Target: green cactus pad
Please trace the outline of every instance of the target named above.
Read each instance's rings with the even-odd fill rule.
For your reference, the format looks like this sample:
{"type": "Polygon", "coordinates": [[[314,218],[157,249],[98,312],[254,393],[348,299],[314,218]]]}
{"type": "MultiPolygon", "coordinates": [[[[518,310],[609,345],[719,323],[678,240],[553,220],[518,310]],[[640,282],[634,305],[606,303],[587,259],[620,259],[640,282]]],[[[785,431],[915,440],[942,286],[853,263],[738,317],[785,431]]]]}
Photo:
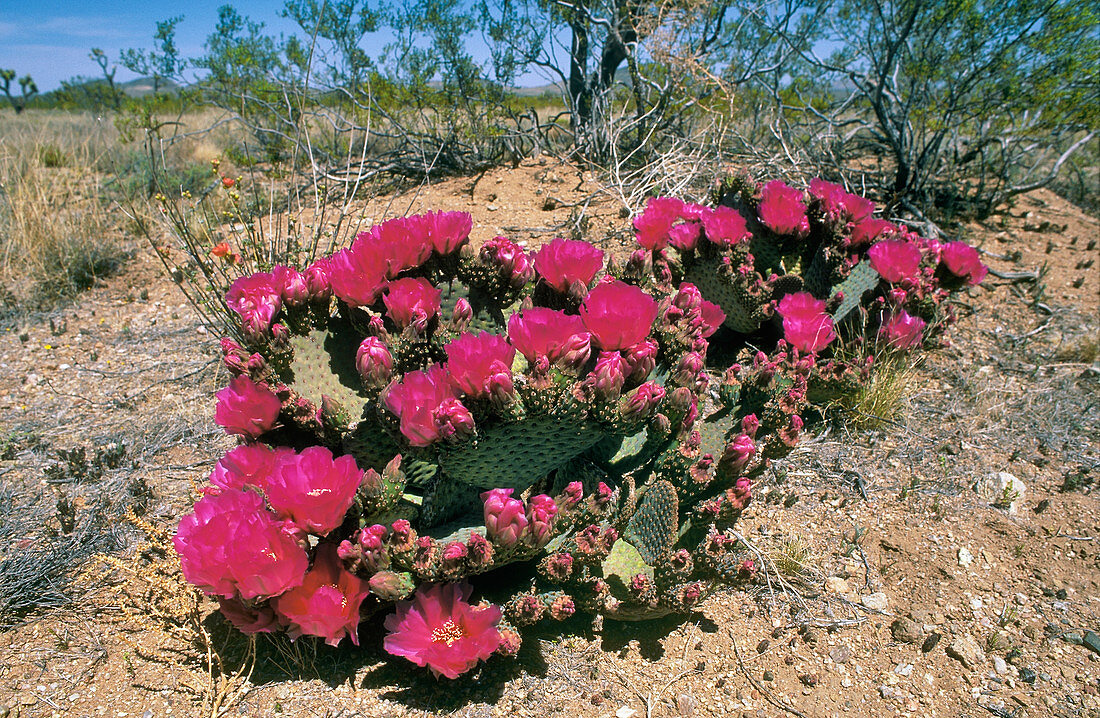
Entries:
{"type": "Polygon", "coordinates": [[[355,366],[355,358],[361,338],[347,322],[333,317],[327,329],[311,331],[308,335],[293,335],[289,341],[293,351],[293,358],[289,366],[289,375],[283,377],[284,381],[303,396],[319,404],[324,394],[341,403],[353,418],[358,416],[366,398],[361,378],[355,366]]]}
{"type": "MultiPolygon", "coordinates": [[[[460,524],[482,526],[483,503],[476,488],[453,480],[449,476],[438,475],[424,495],[420,513],[421,522],[426,527],[434,527],[441,526],[460,517],[460,524]]],[[[443,533],[447,534],[456,530],[452,528],[443,533]]]]}
{"type": "Polygon", "coordinates": [[[750,251],[754,259],[754,267],[761,275],[768,276],[765,270],[778,268],[782,259],[782,249],[780,244],[775,238],[768,236],[759,236],[753,238],[750,243],[750,251]]]}
{"type": "Polygon", "coordinates": [[[720,458],[725,448],[729,435],[735,424],[735,409],[730,411],[723,410],[711,414],[705,418],[697,421],[693,428],[699,432],[701,440],[699,455],[709,454],[716,460],[720,458]]]}
{"type": "Polygon", "coordinates": [[[446,474],[456,480],[482,489],[503,488],[523,489],[587,450],[605,436],[603,430],[595,423],[554,416],[536,416],[521,421],[506,423],[481,431],[475,439],[452,450],[440,451],[440,464],[446,474]]]}
{"type": "Polygon", "coordinates": [[[441,285],[440,316],[445,319],[449,319],[453,315],[454,308],[459,299],[465,299],[470,302],[473,314],[467,331],[474,333],[485,331],[499,335],[505,331],[505,323],[500,309],[492,307],[488,300],[475,291],[467,288],[460,283],[453,283],[441,285]]]}
{"type": "Polygon", "coordinates": [[[834,322],[838,323],[842,321],[855,309],[859,306],[863,294],[874,289],[878,284],[880,276],[871,266],[868,260],[864,260],[853,268],[845,280],[831,289],[830,298],[838,292],[843,292],[844,298],[833,314],[834,322]]]}
{"type": "Polygon", "coordinates": [[[669,552],[675,542],[678,528],[678,499],[674,487],[666,481],[658,481],[646,489],[623,535],[636,549],[643,561],[652,566],[661,557],[669,552]]]}
{"type": "Polygon", "coordinates": [[[753,318],[752,310],[740,302],[733,287],[726,283],[717,273],[717,262],[696,261],[685,271],[684,280],[695,285],[708,300],[717,303],[726,314],[724,325],[735,331],[742,333],[751,333],[760,327],[760,322],[753,318]]]}
{"type": "Polygon", "coordinates": [[[639,574],[643,574],[652,579],[654,575],[654,570],[652,566],[646,563],[638,549],[628,541],[620,538],[614,545],[602,565],[603,576],[611,583],[613,590],[623,591],[628,586],[632,578],[639,574]]]}
{"type": "MultiPolygon", "coordinates": [[[[373,415],[360,420],[343,439],[343,449],[354,457],[359,467],[363,469],[373,468],[379,472],[400,451],[397,445],[373,415]]],[[[409,475],[409,461],[403,461],[402,469],[409,475]]]]}

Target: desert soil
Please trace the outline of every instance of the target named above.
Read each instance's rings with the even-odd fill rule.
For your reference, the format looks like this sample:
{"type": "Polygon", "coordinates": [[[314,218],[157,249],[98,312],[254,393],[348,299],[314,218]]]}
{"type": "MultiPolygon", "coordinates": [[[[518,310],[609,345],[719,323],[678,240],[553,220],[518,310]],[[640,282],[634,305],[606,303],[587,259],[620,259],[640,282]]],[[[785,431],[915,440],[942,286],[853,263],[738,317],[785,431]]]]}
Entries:
{"type": "MultiPolygon", "coordinates": [[[[842,416],[824,425],[760,483],[739,532],[768,559],[767,579],[748,592],[722,592],[691,616],[637,624],[605,623],[600,632],[580,616],[529,636],[517,661],[495,658],[474,674],[450,683],[382,652],[380,619],[363,625],[360,648],[262,639],[249,674],[249,641],[227,630],[210,603],[184,588],[160,530],[172,530],[215,459],[233,444],[213,423],[213,392],[226,381],[215,344],[149,251],[138,245],[124,271],[50,315],[28,316],[0,332],[0,525],[0,558],[27,574],[26,590],[44,591],[52,605],[0,630],[0,717],[21,716],[329,716],[784,716],[1100,716],[1100,368],[1095,357],[1100,328],[1099,222],[1049,192],[1039,190],[990,220],[954,228],[956,235],[981,247],[996,275],[957,299],[958,321],[943,348],[929,352],[915,368],[899,413],[879,430],[848,431],[842,416]],[[48,548],[83,546],[76,536],[99,540],[116,563],[59,554],[72,582],[61,590],[48,548]],[[1024,483],[1020,496],[981,496],[974,483],[1002,471],[1024,483]],[[127,505],[145,516],[144,531],[124,521],[127,505]],[[59,454],[83,447],[83,460],[59,454]]],[[[470,210],[478,239],[504,234],[536,245],[568,230],[581,207],[592,216],[588,235],[607,249],[622,250],[631,240],[617,203],[569,167],[535,161],[478,178],[446,181],[376,206],[375,213],[440,208],[470,210]]]]}

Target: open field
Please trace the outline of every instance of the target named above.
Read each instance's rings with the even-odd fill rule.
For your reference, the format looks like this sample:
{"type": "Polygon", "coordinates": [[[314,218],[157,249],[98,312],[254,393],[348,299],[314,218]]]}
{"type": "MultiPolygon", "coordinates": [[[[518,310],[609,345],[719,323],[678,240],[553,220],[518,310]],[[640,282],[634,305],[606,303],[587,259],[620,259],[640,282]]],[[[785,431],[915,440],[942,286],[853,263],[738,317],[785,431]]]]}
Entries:
{"type": "MultiPolygon", "coordinates": [[[[0,333],[0,716],[185,716],[209,714],[273,716],[784,716],[1100,716],[1100,558],[1100,367],[1100,274],[1096,246],[1100,222],[1047,190],[1029,193],[1005,213],[962,227],[962,238],[981,248],[995,274],[963,296],[948,347],[929,353],[909,372],[896,414],[879,428],[850,433],[836,416],[766,475],[740,527],[776,576],[750,591],[719,594],[689,617],[638,624],[607,622],[599,632],[581,616],[528,639],[517,662],[493,658],[481,673],[452,682],[436,681],[380,650],[380,619],[364,625],[361,648],[262,638],[253,647],[186,585],[163,538],[190,506],[191,493],[231,442],[214,423],[212,393],[226,382],[216,343],[102,185],[101,158],[116,147],[112,139],[49,127],[63,162],[45,161],[43,134],[15,148],[8,134],[0,145],[6,215],[0,246],[7,271],[47,277],[61,238],[96,242],[118,265],[93,272],[85,293],[42,310],[11,312],[0,333]],[[1027,486],[1010,512],[973,492],[974,481],[994,472],[1010,472],[1027,486]]],[[[472,212],[475,243],[503,233],[532,247],[569,230],[583,210],[590,241],[619,254],[632,245],[628,221],[590,175],[547,158],[390,194],[379,194],[356,208],[367,219],[437,208],[472,212]]],[[[198,147],[180,165],[202,168],[212,150],[198,147]]]]}

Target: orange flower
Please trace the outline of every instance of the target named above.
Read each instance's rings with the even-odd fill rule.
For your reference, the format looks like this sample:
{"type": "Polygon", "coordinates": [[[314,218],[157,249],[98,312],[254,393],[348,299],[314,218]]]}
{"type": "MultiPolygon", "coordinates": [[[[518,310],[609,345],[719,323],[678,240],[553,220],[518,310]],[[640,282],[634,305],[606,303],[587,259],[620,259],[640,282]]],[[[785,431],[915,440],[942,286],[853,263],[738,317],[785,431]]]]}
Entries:
{"type": "Polygon", "coordinates": [[[210,254],[219,258],[223,258],[230,254],[231,252],[228,242],[222,242],[212,248],[210,254]]]}
{"type": "Polygon", "coordinates": [[[232,177],[224,176],[223,175],[222,180],[223,187],[227,189],[231,189],[235,185],[235,181],[232,177]]]}

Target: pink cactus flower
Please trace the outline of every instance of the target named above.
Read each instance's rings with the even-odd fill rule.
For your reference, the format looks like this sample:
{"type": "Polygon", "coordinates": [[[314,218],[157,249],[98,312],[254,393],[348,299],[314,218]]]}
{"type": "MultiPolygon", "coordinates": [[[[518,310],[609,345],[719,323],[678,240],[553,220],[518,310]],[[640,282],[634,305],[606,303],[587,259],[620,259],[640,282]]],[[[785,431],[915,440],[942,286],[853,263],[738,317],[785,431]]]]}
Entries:
{"type": "Polygon", "coordinates": [[[261,334],[267,330],[282,307],[282,290],[271,273],[255,273],[255,274],[238,278],[231,285],[226,295],[226,305],[240,316],[245,327],[261,334]]]}
{"type": "Polygon", "coordinates": [[[401,329],[412,326],[422,331],[426,328],[428,321],[438,313],[440,308],[441,291],[432,285],[428,280],[421,278],[405,278],[390,282],[383,298],[389,316],[401,329]]]}
{"type": "Polygon", "coordinates": [[[867,218],[853,226],[850,241],[851,246],[861,246],[867,244],[884,235],[893,235],[898,233],[898,226],[886,220],[875,218],[867,218]]]}
{"type": "Polygon", "coordinates": [[[181,519],[173,543],[180,558],[181,568],[185,579],[208,594],[229,598],[236,596],[246,599],[265,598],[278,595],[300,584],[308,566],[308,556],[291,535],[289,523],[277,520],[264,506],[262,496],[252,491],[227,490],[214,495],[209,495],[196,502],[192,511],[181,519]]]}
{"type": "Polygon", "coordinates": [[[512,498],[513,489],[494,489],[482,493],[481,497],[484,502],[484,519],[488,537],[501,548],[509,548],[516,545],[522,536],[526,535],[529,523],[522,500],[512,498]]]}
{"type": "Polygon", "coordinates": [[[513,394],[513,382],[511,368],[516,350],[504,337],[484,332],[478,334],[464,333],[444,347],[448,360],[446,366],[450,374],[451,381],[457,390],[470,397],[479,398],[488,397],[494,387],[508,395],[513,394]]]}
{"type": "Polygon", "coordinates": [[[772,180],[764,186],[761,193],[761,201],[757,210],[761,222],[775,233],[781,235],[792,235],[802,238],[809,234],[809,224],[802,192],[789,186],[778,180],[772,180]]]}
{"type": "Polygon", "coordinates": [[[472,217],[468,212],[448,211],[429,212],[424,215],[427,228],[429,241],[433,249],[440,255],[452,254],[468,242],[472,227],[472,217]]]}
{"type": "Polygon", "coordinates": [[[586,297],[580,308],[580,315],[586,328],[592,335],[601,349],[612,351],[627,348],[647,338],[658,311],[657,301],[639,288],[616,280],[598,284],[586,297]]]}
{"type": "Polygon", "coordinates": [[[400,430],[413,446],[425,447],[442,438],[436,415],[442,405],[449,400],[457,398],[456,390],[450,381],[447,371],[442,365],[434,364],[426,369],[406,373],[400,383],[393,386],[383,395],[383,405],[400,418],[400,430]]]}
{"type": "Polygon", "coordinates": [[[547,284],[562,293],[567,293],[576,282],[586,288],[603,265],[604,252],[585,241],[557,238],[541,247],[534,258],[534,268],[547,284]]]}
{"type": "Polygon", "coordinates": [[[420,266],[431,256],[433,247],[429,240],[427,222],[422,214],[391,219],[374,226],[367,232],[359,234],[358,239],[370,245],[385,260],[385,277],[391,279],[398,276],[403,271],[420,266]]]}
{"type": "Polygon", "coordinates": [[[225,429],[227,433],[256,438],[276,425],[282,403],[265,384],[258,384],[246,375],[241,375],[230,380],[229,386],[216,393],[215,422],[225,429]]]}
{"type": "Polygon", "coordinates": [[[960,278],[966,279],[968,284],[977,285],[983,280],[988,272],[988,268],[981,261],[976,249],[964,242],[958,241],[944,244],[941,250],[941,259],[945,267],[954,275],[960,278]]]}
{"type": "Polygon", "coordinates": [[[453,584],[435,584],[420,588],[410,601],[399,602],[395,613],[387,617],[384,624],[389,633],[383,643],[385,650],[393,655],[404,657],[421,667],[428,667],[434,675],[455,679],[492,655],[501,644],[501,636],[497,627],[502,615],[499,607],[492,605],[472,606],[467,601],[472,589],[467,583],[453,584]]]}
{"type": "Polygon", "coordinates": [[[589,336],[580,317],[575,315],[568,315],[561,311],[538,307],[534,307],[513,314],[508,321],[508,336],[511,343],[529,362],[534,363],[540,357],[547,357],[551,362],[560,359],[564,348],[571,337],[584,334],[585,339],[589,336]]]}
{"type": "Polygon", "coordinates": [[[367,337],[361,343],[356,354],[356,368],[366,385],[375,388],[382,387],[389,383],[393,372],[393,357],[388,347],[383,340],[377,337],[367,337]]]}
{"type": "Polygon", "coordinates": [[[362,239],[357,239],[350,248],[339,251],[329,257],[327,262],[329,282],[333,293],[351,307],[370,306],[377,301],[385,285],[387,265],[386,260],[377,246],[366,242],[362,239]]]}
{"type": "Polygon", "coordinates": [[[272,280],[275,287],[279,289],[282,300],[289,306],[300,306],[310,299],[310,295],[308,286],[302,273],[292,267],[277,265],[272,268],[272,280]]]}
{"type": "Polygon", "coordinates": [[[235,627],[244,634],[248,635],[273,632],[280,627],[278,619],[271,607],[266,604],[259,604],[254,607],[247,605],[239,599],[233,598],[228,599],[219,597],[218,601],[220,610],[224,617],[235,627]]]}
{"type": "Polygon", "coordinates": [[[301,585],[273,600],[273,608],[283,621],[288,624],[288,634],[293,640],[305,635],[322,637],[329,646],[337,646],[346,635],[357,646],[361,603],[370,593],[368,583],[343,568],[333,544],[319,545],[313,566],[305,576],[301,585]]]}
{"type": "Polygon", "coordinates": [[[869,248],[868,254],[872,268],[888,281],[892,283],[916,279],[919,275],[922,254],[917,246],[903,239],[888,239],[877,242],[869,248]]]}
{"type": "Polygon", "coordinates": [[[815,353],[821,350],[836,338],[832,320],[825,312],[825,302],[816,299],[806,291],[785,295],[779,303],[778,312],[783,318],[784,337],[789,344],[803,352],[815,353]]]}
{"type": "Polygon", "coordinates": [[[209,480],[214,493],[221,490],[239,490],[248,486],[263,487],[280,462],[294,459],[295,453],[292,449],[284,447],[272,448],[262,444],[257,443],[241,445],[230,450],[217,462],[209,480]]]}
{"type": "Polygon", "coordinates": [[[752,237],[747,227],[746,220],[737,210],[723,206],[712,209],[708,209],[700,215],[705,235],[709,241],[721,247],[731,247],[752,237]]]}
{"type": "Polygon", "coordinates": [[[883,322],[879,330],[879,336],[885,340],[887,344],[898,349],[906,350],[919,346],[923,338],[923,333],[926,323],[922,318],[910,316],[904,309],[899,309],[887,317],[883,322]]]}
{"type": "Polygon", "coordinates": [[[556,503],[549,495],[540,494],[531,497],[528,501],[526,514],[529,527],[527,540],[534,548],[541,548],[549,542],[553,535],[553,529],[554,519],[558,512],[558,507],[556,503]]]}
{"type": "Polygon", "coordinates": [[[674,225],[669,231],[668,243],[672,246],[681,251],[691,251],[695,249],[702,234],[703,228],[701,224],[697,222],[692,221],[690,222],[684,222],[674,225]]]}
{"type": "Polygon", "coordinates": [[[313,446],[305,449],[292,461],[282,461],[277,464],[276,469],[262,487],[272,508],[281,515],[291,520],[304,531],[323,536],[342,524],[363,477],[363,473],[350,455],[334,458],[331,451],[325,447],[313,446]]]}
{"type": "MultiPolygon", "coordinates": [[[[679,220],[684,209],[684,201],[671,197],[652,197],[647,200],[646,209],[634,219],[633,224],[636,231],[636,240],[640,246],[647,250],[656,251],[662,249],[669,244],[671,233],[675,224],[679,220]]],[[[696,229],[696,239],[698,235],[698,229],[696,229]]]]}
{"type": "Polygon", "coordinates": [[[726,321],[726,314],[719,305],[709,301],[703,300],[700,306],[702,325],[702,335],[705,339],[709,337],[726,321]]]}
{"type": "Polygon", "coordinates": [[[848,193],[842,186],[816,178],[809,182],[809,193],[819,201],[823,213],[827,219],[833,222],[853,222],[857,223],[869,217],[873,214],[875,207],[873,202],[859,195],[848,193]]]}

